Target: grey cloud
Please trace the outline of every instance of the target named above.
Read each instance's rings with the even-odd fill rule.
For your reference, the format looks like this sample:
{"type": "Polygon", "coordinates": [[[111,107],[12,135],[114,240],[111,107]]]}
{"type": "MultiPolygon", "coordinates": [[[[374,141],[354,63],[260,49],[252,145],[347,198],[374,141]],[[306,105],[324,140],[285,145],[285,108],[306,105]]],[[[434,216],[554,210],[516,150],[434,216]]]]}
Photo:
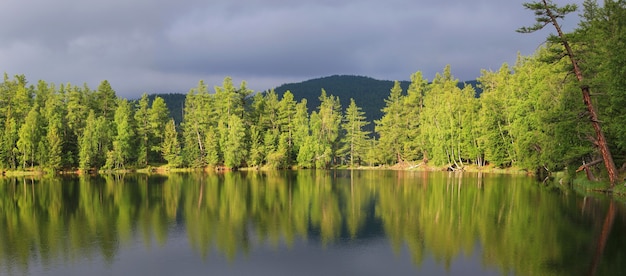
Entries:
{"type": "MultiPolygon", "coordinates": [[[[10,74],[25,74],[32,82],[41,79],[57,83],[68,82],[96,86],[102,79],[108,79],[121,96],[135,97],[144,92],[185,92],[202,78],[212,85],[219,85],[225,76],[232,76],[237,81],[246,80],[252,89],[263,90],[288,82],[335,74],[358,74],[383,79],[408,79],[411,73],[420,70],[430,79],[447,64],[451,64],[453,73],[459,80],[478,78],[481,69],[496,69],[504,62],[514,62],[517,52],[529,55],[542,43],[547,33],[524,35],[515,33],[516,28],[533,23],[532,13],[523,9],[521,1],[484,0],[480,1],[340,0],[309,1],[275,0],[209,1],[127,0],[91,1],[65,0],[4,0],[0,5],[0,69],[10,74]]],[[[565,23],[570,29],[576,26],[577,16],[572,14],[565,23]]]]}

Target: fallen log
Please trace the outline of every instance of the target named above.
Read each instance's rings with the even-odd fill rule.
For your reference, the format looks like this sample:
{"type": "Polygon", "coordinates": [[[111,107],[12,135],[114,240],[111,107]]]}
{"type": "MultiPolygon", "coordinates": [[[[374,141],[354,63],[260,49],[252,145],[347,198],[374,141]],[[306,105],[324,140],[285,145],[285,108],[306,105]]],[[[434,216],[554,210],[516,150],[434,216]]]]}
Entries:
{"type": "Polygon", "coordinates": [[[582,165],[575,171],[578,172],[584,170],[587,176],[587,179],[591,181],[595,181],[596,179],[589,167],[596,165],[603,162],[603,159],[598,159],[591,162],[587,163],[586,164],[583,160],[583,165],[582,165]]]}
{"type": "Polygon", "coordinates": [[[583,160],[583,165],[580,166],[576,171],[576,172],[580,172],[580,171],[588,169],[588,167],[594,166],[604,161],[602,160],[604,159],[598,159],[591,162],[587,163],[586,164],[583,160]]]}

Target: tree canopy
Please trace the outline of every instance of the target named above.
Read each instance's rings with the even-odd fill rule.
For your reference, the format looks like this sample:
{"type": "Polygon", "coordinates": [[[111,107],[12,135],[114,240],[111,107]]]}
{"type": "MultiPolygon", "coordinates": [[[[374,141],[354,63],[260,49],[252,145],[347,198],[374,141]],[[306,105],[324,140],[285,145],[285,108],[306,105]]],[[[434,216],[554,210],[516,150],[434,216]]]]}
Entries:
{"type": "MultiPolygon", "coordinates": [[[[0,91],[0,169],[86,170],[107,168],[141,168],[156,164],[195,168],[216,167],[234,169],[242,167],[303,168],[357,167],[363,165],[415,165],[424,164],[457,170],[469,165],[505,168],[513,166],[532,172],[574,171],[577,166],[597,160],[601,155],[594,130],[589,124],[590,112],[579,98],[581,84],[596,92],[591,98],[606,133],[606,140],[618,166],[626,163],[626,113],[622,111],[625,105],[626,39],[626,3],[622,1],[606,1],[602,5],[586,0],[579,27],[563,36],[575,52],[584,79],[572,77],[570,60],[561,39],[550,39],[531,56],[519,56],[514,65],[504,64],[496,71],[483,70],[475,85],[465,85],[455,78],[449,65],[430,82],[418,71],[410,76],[411,82],[390,82],[387,95],[377,95],[384,104],[378,116],[370,114],[360,105],[370,105],[371,94],[340,98],[337,93],[321,88],[314,99],[296,97],[297,91],[252,93],[245,81],[236,86],[230,76],[212,90],[203,80],[188,92],[182,105],[172,110],[165,99],[144,94],[139,100],[120,99],[108,81],[103,81],[95,91],[85,85],[62,84],[58,86],[41,81],[32,86],[23,75],[9,76],[5,74],[0,91]],[[183,116],[175,122],[169,109],[183,116]]],[[[548,23],[548,15],[538,3],[525,5],[537,12],[538,25],[521,30],[532,31],[548,23]]],[[[556,20],[573,10],[575,6],[568,5],[562,8],[552,7],[556,20]]]]}

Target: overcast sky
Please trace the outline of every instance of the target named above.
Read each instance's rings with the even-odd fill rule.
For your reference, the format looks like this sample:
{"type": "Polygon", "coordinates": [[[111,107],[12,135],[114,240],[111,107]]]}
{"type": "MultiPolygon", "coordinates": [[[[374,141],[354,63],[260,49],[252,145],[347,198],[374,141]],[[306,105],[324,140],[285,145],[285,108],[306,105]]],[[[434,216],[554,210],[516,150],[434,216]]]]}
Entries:
{"type": "MultiPolygon", "coordinates": [[[[514,30],[534,23],[533,13],[523,8],[523,1],[513,0],[306,0],[53,0],[0,0],[0,71],[11,75],[24,74],[32,84],[40,79],[57,84],[69,82],[78,85],[86,83],[94,90],[103,79],[108,79],[120,97],[134,98],[143,93],[186,93],[202,79],[211,87],[221,84],[224,77],[231,76],[237,85],[244,79],[252,90],[260,91],[288,83],[337,74],[361,75],[386,80],[408,80],[412,73],[421,70],[430,81],[447,64],[451,65],[453,75],[462,81],[477,79],[481,69],[497,70],[503,62],[514,63],[517,51],[524,55],[531,55],[545,39],[551,29],[532,34],[519,34],[514,30]]],[[[573,13],[564,23],[566,29],[574,28],[580,18],[573,13]]],[[[582,0],[555,0],[558,4],[573,3],[581,4],[582,0]]]]}

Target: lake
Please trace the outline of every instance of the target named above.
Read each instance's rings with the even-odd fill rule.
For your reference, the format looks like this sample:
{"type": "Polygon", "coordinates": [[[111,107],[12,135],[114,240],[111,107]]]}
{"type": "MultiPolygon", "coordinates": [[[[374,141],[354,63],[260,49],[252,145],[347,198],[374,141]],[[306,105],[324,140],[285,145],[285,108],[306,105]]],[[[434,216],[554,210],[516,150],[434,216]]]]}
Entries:
{"type": "Polygon", "coordinates": [[[623,275],[626,271],[626,210],[623,202],[613,201],[600,195],[583,196],[566,187],[545,186],[529,176],[467,173],[394,171],[303,170],[299,171],[200,173],[161,175],[86,176],[30,178],[0,178],[0,275],[417,275],[623,275]]]}

